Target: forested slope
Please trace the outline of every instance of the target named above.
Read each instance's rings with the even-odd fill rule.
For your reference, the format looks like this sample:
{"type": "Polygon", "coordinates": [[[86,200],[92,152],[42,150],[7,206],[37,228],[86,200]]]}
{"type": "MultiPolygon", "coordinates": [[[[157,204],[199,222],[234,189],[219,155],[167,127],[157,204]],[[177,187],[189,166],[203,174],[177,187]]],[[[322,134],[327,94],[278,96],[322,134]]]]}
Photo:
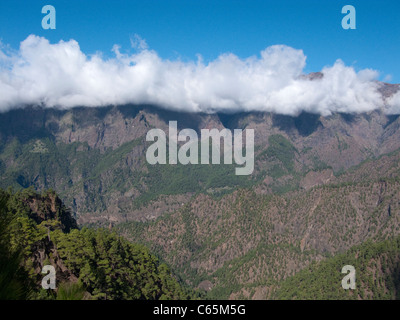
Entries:
{"type": "Polygon", "coordinates": [[[73,299],[186,299],[190,297],[186,289],[183,289],[172,275],[170,270],[166,265],[161,263],[143,246],[130,243],[113,232],[103,229],[94,230],[86,228],[79,230],[71,214],[54,192],[50,191],[40,195],[29,189],[16,193],[0,190],[0,229],[0,298],[7,299],[73,299]],[[41,272],[44,265],[53,265],[56,271],[56,290],[41,288],[41,282],[44,276],[41,272]]]}
{"type": "Polygon", "coordinates": [[[338,299],[342,300],[355,299],[400,299],[400,237],[377,243],[369,241],[359,246],[354,247],[347,252],[321,262],[312,264],[292,277],[290,277],[281,283],[279,288],[272,296],[273,299],[324,299],[338,299]],[[342,279],[346,276],[340,272],[345,265],[350,265],[354,267],[356,271],[356,289],[344,290],[341,285],[342,279]]]}

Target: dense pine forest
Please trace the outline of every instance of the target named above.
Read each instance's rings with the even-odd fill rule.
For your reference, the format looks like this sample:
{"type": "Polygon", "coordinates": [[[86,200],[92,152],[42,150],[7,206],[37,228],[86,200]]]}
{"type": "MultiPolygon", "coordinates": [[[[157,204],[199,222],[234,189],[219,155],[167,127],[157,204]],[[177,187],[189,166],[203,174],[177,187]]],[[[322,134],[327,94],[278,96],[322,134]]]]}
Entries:
{"type": "Polygon", "coordinates": [[[193,299],[192,292],[181,286],[166,265],[162,263],[143,246],[131,243],[110,230],[98,229],[78,228],[69,210],[52,190],[41,194],[35,193],[31,188],[18,192],[0,190],[0,299],[151,299],[193,299]],[[56,272],[56,289],[42,289],[41,282],[44,276],[41,272],[44,265],[54,265],[56,272]]]}

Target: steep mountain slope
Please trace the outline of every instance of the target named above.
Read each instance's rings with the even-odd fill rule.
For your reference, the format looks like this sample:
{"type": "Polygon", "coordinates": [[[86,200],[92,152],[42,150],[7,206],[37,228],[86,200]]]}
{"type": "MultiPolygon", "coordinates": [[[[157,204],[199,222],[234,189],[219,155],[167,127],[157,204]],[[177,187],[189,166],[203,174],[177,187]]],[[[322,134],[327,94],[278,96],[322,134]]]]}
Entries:
{"type": "MultiPolygon", "coordinates": [[[[399,151],[373,160],[369,159],[358,166],[336,177],[331,174],[327,180],[314,180],[314,184],[325,184],[320,187],[311,187],[282,195],[265,195],[265,190],[261,184],[252,191],[238,191],[221,199],[199,194],[181,210],[145,224],[132,223],[120,225],[119,229],[129,238],[144,242],[171,264],[189,284],[208,290],[210,297],[268,299],[276,288],[280,287],[282,279],[295,274],[309,264],[343,252],[368,240],[379,241],[399,235],[400,173],[399,151]]],[[[397,298],[390,279],[387,288],[385,280],[370,283],[371,272],[363,275],[363,288],[350,298],[397,298]]],[[[329,290],[318,296],[306,290],[300,298],[333,298],[329,290]]],[[[379,271],[380,278],[385,279],[393,273],[394,279],[397,268],[379,271]]],[[[335,285],[334,281],[326,280],[324,286],[335,285]]],[[[349,298],[341,293],[335,298],[349,298]]],[[[312,270],[317,267],[312,264],[307,270],[312,270]]],[[[285,297],[278,293],[275,298],[285,297]]],[[[321,277],[331,279],[322,273],[321,277]]]]}
{"type": "Polygon", "coordinates": [[[67,110],[28,108],[0,114],[0,186],[17,188],[33,186],[37,191],[53,187],[76,213],[79,223],[98,223],[108,225],[110,220],[116,223],[133,220],[149,220],[177,209],[190,200],[192,195],[198,192],[220,195],[232,192],[239,187],[259,186],[260,190],[269,194],[305,188],[332,181],[334,176],[363,161],[397,150],[400,146],[400,119],[396,116],[387,116],[379,111],[359,115],[337,114],[327,117],[304,113],[296,117],[283,116],[265,113],[231,114],[199,114],[171,112],[149,106],[125,106],[104,108],[78,108],[67,110]],[[256,157],[255,170],[251,176],[235,176],[234,165],[187,165],[149,165],[145,158],[145,152],[149,144],[144,138],[149,128],[159,128],[168,133],[169,120],[177,120],[179,129],[192,128],[198,131],[202,128],[251,128],[255,130],[256,157]]]}
{"type": "MultiPolygon", "coordinates": [[[[370,204],[369,212],[363,213],[368,204],[362,201],[354,207],[353,199],[361,200],[357,196],[363,197],[372,189],[359,187],[346,187],[338,190],[328,190],[324,193],[311,193],[306,197],[300,195],[292,199],[274,198],[269,201],[263,197],[259,199],[253,195],[246,194],[238,196],[239,200],[235,201],[233,205],[226,205],[233,199],[226,199],[225,210],[218,210],[214,215],[203,207],[204,213],[200,218],[198,211],[180,212],[147,225],[122,226],[127,235],[139,242],[144,238],[149,245],[189,280],[196,286],[203,280],[209,280],[213,286],[230,293],[247,283],[250,287],[267,285],[266,281],[279,280],[300,270],[310,262],[345,250],[370,238],[377,240],[399,233],[399,226],[398,208],[391,210],[391,217],[388,212],[389,203],[382,203],[378,206],[370,204]]],[[[223,206],[215,203],[210,199],[196,199],[194,206],[201,202],[218,208],[223,206]]],[[[399,192],[398,184],[395,190],[399,192]]]]}
{"type": "Polygon", "coordinates": [[[323,299],[321,300],[332,299],[346,300],[351,299],[400,299],[400,236],[395,239],[377,243],[368,242],[353,248],[347,252],[336,256],[319,263],[314,263],[298,273],[294,276],[287,279],[280,284],[278,289],[272,294],[271,298],[280,300],[285,299],[323,299]],[[355,289],[347,290],[343,290],[341,282],[345,275],[341,273],[342,268],[347,265],[352,265],[355,269],[355,289]]]}
{"type": "Polygon", "coordinates": [[[192,285],[201,287],[206,284],[211,296],[224,297],[237,297],[242,294],[247,298],[265,298],[272,289],[283,279],[296,273],[313,261],[318,261],[345,251],[368,240],[379,241],[400,235],[400,171],[397,153],[361,165],[358,169],[339,177],[338,181],[347,181],[279,195],[265,195],[253,190],[237,191],[220,199],[214,199],[209,195],[197,195],[182,209],[147,223],[127,223],[117,226],[124,235],[136,241],[141,241],[149,246],[178,271],[180,275],[192,285]],[[376,174],[380,178],[374,181],[374,174],[367,180],[362,178],[366,167],[378,168],[376,174]],[[360,182],[348,182],[354,179],[358,172],[360,182]]]}
{"type": "Polygon", "coordinates": [[[53,191],[40,195],[29,189],[22,192],[13,193],[0,190],[0,225],[1,229],[0,244],[2,255],[0,259],[0,282],[2,286],[0,293],[1,299],[16,299],[20,298],[37,299],[142,299],[187,299],[191,295],[180,286],[166,265],[162,264],[143,247],[129,243],[114,233],[104,230],[78,229],[75,221],[71,216],[69,211],[53,191]],[[44,276],[41,272],[45,265],[53,265],[56,273],[56,289],[41,289],[41,283],[44,276]],[[20,262],[16,265],[22,265],[23,270],[18,271],[19,278],[14,277],[15,269],[10,277],[8,266],[15,266],[16,254],[20,262]]]}
{"type": "MultiPolygon", "coordinates": [[[[129,106],[61,110],[29,107],[0,114],[0,187],[45,189],[52,188],[58,192],[80,225],[109,227],[131,240],[145,245],[161,259],[173,268],[174,272],[190,286],[206,290],[209,297],[262,299],[272,297],[283,281],[317,262],[345,252],[370,240],[374,242],[392,239],[400,234],[400,117],[387,115],[379,110],[362,114],[335,114],[325,117],[313,114],[303,113],[295,117],[266,113],[212,114],[173,112],[150,106],[129,106]],[[178,129],[191,128],[199,133],[202,128],[255,129],[255,170],[251,176],[235,176],[235,165],[150,165],[144,156],[150,143],[146,141],[146,133],[153,128],[163,129],[168,135],[168,121],[177,121],[178,129]]],[[[82,245],[87,246],[99,235],[88,231],[53,230],[52,240],[68,244],[58,252],[60,262],[74,251],[70,234],[80,239],[82,245]]],[[[82,261],[93,259],[86,257],[63,267],[71,271],[64,278],[81,277],[82,261]]],[[[91,294],[104,299],[104,291],[83,276],[91,294]]],[[[113,246],[120,238],[106,234],[99,236],[105,247],[113,246]]],[[[382,85],[381,92],[386,99],[397,90],[399,86],[382,85]]],[[[124,298],[128,295],[154,297],[152,292],[123,292],[114,297],[124,298]]],[[[29,217],[37,224],[54,218],[49,210],[48,214],[29,217]]],[[[106,275],[114,272],[101,265],[105,281],[112,282],[106,275]]],[[[131,250],[129,245],[124,243],[121,248],[123,255],[131,250]]],[[[30,211],[37,211],[37,203],[29,201],[30,211]]],[[[92,262],[106,259],[101,252],[92,262]]],[[[141,262],[146,261],[148,253],[143,253],[141,262]]],[[[157,270],[164,275],[170,271],[157,270]]],[[[150,264],[157,265],[151,257],[150,264]]]]}

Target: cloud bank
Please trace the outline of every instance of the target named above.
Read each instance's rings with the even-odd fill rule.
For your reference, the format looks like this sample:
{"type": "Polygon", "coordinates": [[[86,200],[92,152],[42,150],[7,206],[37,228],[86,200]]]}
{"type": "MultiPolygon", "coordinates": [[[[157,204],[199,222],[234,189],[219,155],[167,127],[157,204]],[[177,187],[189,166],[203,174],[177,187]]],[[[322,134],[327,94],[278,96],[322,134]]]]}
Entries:
{"type": "Polygon", "coordinates": [[[389,113],[400,113],[400,97],[399,93],[384,103],[378,89],[377,72],[369,69],[357,72],[339,60],[322,70],[323,77],[312,80],[304,76],[303,71],[306,64],[306,57],[302,51],[283,45],[277,45],[266,48],[257,56],[241,59],[233,54],[223,54],[213,61],[204,64],[200,56],[197,61],[186,62],[165,60],[159,57],[155,51],[148,49],[147,44],[137,36],[133,42],[138,50],[133,54],[122,54],[116,45],[113,49],[115,57],[105,60],[101,54],[87,55],[83,53],[75,40],[63,41],[53,44],[43,37],[32,35],[20,43],[20,49],[15,52],[2,44],[0,48],[0,112],[30,104],[52,107],[69,108],[76,106],[99,106],[129,104],[155,104],[169,109],[197,112],[267,111],[290,115],[296,115],[303,111],[318,113],[326,116],[334,112],[343,112],[356,113],[382,108],[389,113]]]}

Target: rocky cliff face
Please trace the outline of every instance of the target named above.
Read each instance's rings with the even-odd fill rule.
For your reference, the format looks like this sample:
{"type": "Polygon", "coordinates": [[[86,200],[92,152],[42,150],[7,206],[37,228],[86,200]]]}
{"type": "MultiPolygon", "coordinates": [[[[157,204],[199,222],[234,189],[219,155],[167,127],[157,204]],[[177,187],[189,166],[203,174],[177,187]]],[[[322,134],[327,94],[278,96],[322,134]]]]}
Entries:
{"type": "Polygon", "coordinates": [[[69,282],[75,283],[79,279],[65,265],[57,249],[57,247],[51,239],[50,232],[59,229],[63,232],[67,233],[74,229],[78,228],[76,221],[72,216],[70,210],[66,208],[61,199],[53,192],[48,192],[42,195],[32,192],[23,197],[20,197],[20,201],[19,205],[28,208],[27,217],[31,219],[38,225],[43,224],[48,230],[48,236],[39,241],[35,242],[30,249],[31,253],[30,257],[32,268],[36,275],[37,285],[40,288],[42,279],[46,275],[41,273],[44,265],[51,265],[55,268],[56,276],[56,283],[58,288],[60,283],[69,282]]]}
{"type": "MultiPolygon", "coordinates": [[[[171,112],[151,106],[122,106],[100,108],[77,108],[69,110],[42,109],[33,107],[0,114],[0,139],[1,147],[0,162],[0,186],[28,187],[33,186],[37,189],[53,188],[63,196],[68,206],[72,207],[80,222],[143,220],[152,219],[166,212],[171,212],[189,200],[193,192],[213,192],[222,190],[228,191],[244,185],[258,185],[267,193],[322,184],[330,180],[321,177],[320,171],[327,170],[328,175],[335,175],[366,160],[400,149],[400,121],[398,116],[388,116],[377,110],[366,114],[337,114],[327,117],[303,113],[296,117],[264,113],[220,114],[200,114],[171,112]],[[145,153],[149,144],[145,140],[146,133],[152,128],[159,128],[168,133],[168,123],[172,120],[178,121],[178,130],[189,127],[198,131],[203,128],[254,129],[255,133],[256,155],[255,172],[246,180],[223,183],[218,176],[235,179],[233,170],[226,172],[214,167],[212,174],[202,166],[181,168],[168,166],[155,168],[146,162],[145,153]],[[197,186],[185,187],[194,181],[197,186]]],[[[396,91],[397,87],[383,84],[382,93],[387,96],[396,91]]]]}
{"type": "Polygon", "coordinates": [[[45,221],[51,220],[60,221],[60,227],[63,232],[68,232],[72,229],[77,229],[78,227],[76,220],[71,215],[70,209],[66,208],[61,199],[54,193],[50,192],[51,193],[47,193],[46,197],[43,197],[38,194],[33,195],[26,199],[26,202],[30,208],[30,218],[34,220],[38,224],[39,224],[45,221]]]}
{"type": "MultiPolygon", "coordinates": [[[[336,114],[326,117],[305,113],[295,117],[266,113],[212,114],[176,113],[150,106],[119,106],[103,108],[77,108],[66,110],[27,108],[0,114],[0,186],[33,187],[39,190],[51,187],[56,190],[71,208],[81,224],[112,225],[128,238],[147,244],[172,266],[187,283],[213,291],[219,297],[237,297],[240,292],[248,297],[259,297],[272,290],[270,284],[294,274],[311,263],[346,250],[369,239],[382,240],[399,234],[400,116],[386,115],[380,110],[362,114],[336,114]],[[150,128],[159,128],[168,133],[168,121],[178,121],[178,130],[190,128],[200,132],[201,128],[255,129],[255,170],[251,176],[235,177],[233,166],[217,165],[149,165],[144,157],[149,144],[144,139],[150,128]]],[[[37,223],[57,218],[65,230],[76,228],[71,216],[59,217],[57,211],[61,204],[55,197],[45,200],[33,197],[27,202],[37,223]]],[[[53,257],[52,264],[57,265],[64,278],[72,277],[59,262],[56,250],[50,240],[37,250],[37,269],[45,257],[53,257]]],[[[399,89],[397,85],[381,84],[382,97],[388,98],[399,89]]],[[[310,81],[316,81],[322,74],[310,75],[310,81]]]]}

